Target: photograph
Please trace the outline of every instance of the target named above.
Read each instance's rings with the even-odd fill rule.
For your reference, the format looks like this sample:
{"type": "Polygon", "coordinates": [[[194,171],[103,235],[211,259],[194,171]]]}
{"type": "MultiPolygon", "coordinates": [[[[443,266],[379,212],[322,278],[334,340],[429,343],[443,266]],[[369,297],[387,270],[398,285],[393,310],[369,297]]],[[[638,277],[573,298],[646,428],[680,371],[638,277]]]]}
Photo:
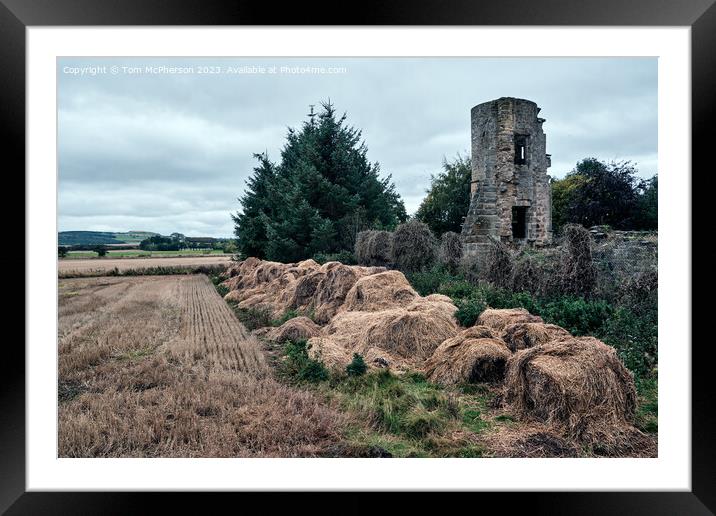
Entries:
{"type": "Polygon", "coordinates": [[[66,56],[56,57],[57,261],[57,458],[587,458],[659,458],[658,202],[660,77],[658,57],[275,56],[239,57],[66,56]]]}

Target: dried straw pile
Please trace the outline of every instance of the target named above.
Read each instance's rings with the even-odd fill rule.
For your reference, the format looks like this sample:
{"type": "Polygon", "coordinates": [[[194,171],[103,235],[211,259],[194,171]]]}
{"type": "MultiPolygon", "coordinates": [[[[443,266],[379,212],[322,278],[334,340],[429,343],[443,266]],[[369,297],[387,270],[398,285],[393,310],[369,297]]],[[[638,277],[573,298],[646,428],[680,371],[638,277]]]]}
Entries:
{"type": "Polygon", "coordinates": [[[265,334],[265,338],[272,341],[280,343],[289,340],[294,341],[307,340],[321,334],[321,328],[309,318],[304,316],[300,316],[289,320],[277,328],[275,328],[265,334]]]}
{"type": "Polygon", "coordinates": [[[324,329],[322,336],[309,340],[309,352],[313,358],[321,359],[327,365],[342,369],[352,358],[352,353],[358,353],[364,356],[368,365],[374,367],[390,367],[399,370],[417,366],[430,356],[441,342],[455,335],[458,330],[454,317],[455,306],[440,299],[429,299],[418,296],[410,304],[377,311],[343,311],[336,315],[324,329]]]}
{"type": "Polygon", "coordinates": [[[556,325],[532,322],[534,323],[518,323],[510,324],[503,329],[501,336],[511,351],[514,352],[543,344],[552,341],[570,337],[570,333],[562,327],[556,325]]]}
{"type": "Polygon", "coordinates": [[[425,364],[425,374],[430,381],[446,385],[462,383],[487,382],[499,382],[504,378],[505,364],[510,357],[511,353],[504,341],[496,336],[492,330],[485,326],[474,326],[463,331],[456,336],[445,340],[435,351],[425,364]]]}
{"type": "Polygon", "coordinates": [[[385,271],[382,267],[362,267],[348,266],[335,262],[329,262],[321,266],[313,260],[307,260],[294,264],[283,264],[276,262],[262,261],[255,258],[249,258],[229,269],[230,278],[223,283],[229,290],[224,299],[238,304],[239,308],[261,308],[269,310],[273,317],[279,317],[288,310],[307,312],[313,311],[318,322],[324,324],[328,322],[342,305],[348,292],[360,278],[385,271]]]}
{"type": "Polygon", "coordinates": [[[520,351],[508,361],[505,382],[505,401],[518,416],[525,419],[539,421],[558,428],[568,436],[587,443],[598,443],[603,447],[610,447],[614,450],[628,447],[644,437],[632,426],[637,404],[637,396],[632,376],[619,360],[613,348],[592,337],[563,339],[520,351]]]}
{"type": "Polygon", "coordinates": [[[364,311],[373,312],[400,306],[406,306],[419,296],[401,272],[397,271],[386,271],[378,274],[363,277],[356,282],[347,294],[342,309],[348,311],[364,311]]]}
{"type": "Polygon", "coordinates": [[[538,316],[533,315],[523,308],[514,308],[512,309],[487,309],[477,318],[476,325],[482,325],[487,326],[492,329],[498,331],[504,330],[509,325],[519,323],[529,323],[534,322],[543,324],[543,320],[538,316]]]}

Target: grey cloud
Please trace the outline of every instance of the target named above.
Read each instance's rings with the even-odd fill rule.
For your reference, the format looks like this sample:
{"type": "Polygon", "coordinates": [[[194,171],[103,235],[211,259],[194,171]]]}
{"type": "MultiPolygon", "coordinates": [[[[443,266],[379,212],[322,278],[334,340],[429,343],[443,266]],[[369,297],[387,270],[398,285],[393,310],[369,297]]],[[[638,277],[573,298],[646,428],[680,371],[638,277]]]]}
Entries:
{"type": "Polygon", "coordinates": [[[233,232],[229,214],[239,209],[237,201],[255,164],[252,153],[268,151],[272,159],[278,160],[288,126],[297,127],[307,118],[308,106],[330,98],[340,113],[347,111],[349,123],[362,130],[370,160],[380,162],[383,174],[391,174],[409,212],[415,212],[428,186],[430,174],[440,171],[442,159],[470,151],[470,107],[501,96],[518,96],[539,103],[553,163],[550,174],[561,178],[581,158],[592,156],[602,159],[630,159],[638,163],[640,174],[646,178],[657,172],[657,60],[652,58],[518,59],[434,58],[269,58],[223,59],[87,58],[62,60],[58,63],[59,223],[61,230],[101,229],[124,230],[128,229],[229,236],[233,232]],[[62,73],[63,66],[107,65],[145,65],[290,65],[345,66],[349,73],[338,75],[164,75],[75,77],[62,73]]]}

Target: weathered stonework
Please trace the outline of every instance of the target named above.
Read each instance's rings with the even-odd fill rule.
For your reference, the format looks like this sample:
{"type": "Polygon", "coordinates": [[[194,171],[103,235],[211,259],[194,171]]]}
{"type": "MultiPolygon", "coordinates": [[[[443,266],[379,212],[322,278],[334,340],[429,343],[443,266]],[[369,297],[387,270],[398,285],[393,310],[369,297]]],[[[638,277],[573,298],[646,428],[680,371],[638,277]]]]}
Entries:
{"type": "Polygon", "coordinates": [[[471,109],[472,164],[471,202],[462,230],[464,255],[480,257],[485,254],[491,236],[518,246],[548,246],[552,240],[551,215],[551,192],[547,168],[551,166],[550,157],[546,152],[546,138],[542,128],[544,119],[537,117],[540,109],[533,101],[508,97],[502,98],[477,105],[471,109]]]}

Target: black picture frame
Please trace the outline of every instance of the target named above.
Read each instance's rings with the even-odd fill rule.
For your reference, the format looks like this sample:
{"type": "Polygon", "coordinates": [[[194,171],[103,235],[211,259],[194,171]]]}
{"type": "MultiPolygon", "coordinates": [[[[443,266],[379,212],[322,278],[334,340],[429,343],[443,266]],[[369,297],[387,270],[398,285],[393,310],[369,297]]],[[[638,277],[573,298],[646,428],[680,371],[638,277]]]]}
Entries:
{"type": "MultiPolygon", "coordinates": [[[[710,157],[713,141],[711,136],[716,105],[716,0],[572,0],[495,0],[491,2],[416,0],[385,1],[367,0],[351,8],[350,14],[342,14],[336,3],[288,3],[278,6],[265,2],[190,0],[0,0],[0,141],[3,147],[4,193],[22,203],[25,182],[19,171],[25,169],[25,29],[29,26],[180,25],[416,25],[691,26],[692,114],[692,170],[698,170],[699,188],[693,188],[693,175],[684,170],[684,179],[692,184],[692,243],[698,243],[700,235],[709,234],[710,221],[694,216],[693,206],[710,206],[709,193],[713,191],[710,157]]],[[[503,505],[506,496],[512,509],[524,504],[532,513],[567,514],[713,514],[716,510],[716,464],[713,438],[715,427],[709,354],[712,343],[692,332],[692,349],[692,492],[590,493],[498,493],[478,495],[503,505]]],[[[25,487],[25,353],[14,338],[5,342],[0,398],[0,510],[12,514],[129,514],[149,509],[146,493],[27,493],[25,487]]],[[[712,284],[708,267],[716,256],[712,250],[696,253],[692,245],[692,277],[700,279],[692,288],[693,321],[707,320],[706,313],[712,284]]],[[[169,511],[174,504],[189,508],[184,494],[148,495],[169,511]]],[[[13,291],[14,311],[26,310],[17,293],[26,291],[18,273],[3,284],[13,291]]],[[[6,222],[15,226],[19,207],[5,202],[6,222]]],[[[0,258],[8,271],[17,270],[18,252],[0,258]]],[[[285,497],[274,495],[261,503],[270,510],[285,497]]],[[[422,496],[412,495],[412,503],[422,504],[422,496]]],[[[19,313],[13,318],[8,315],[5,321],[20,321],[19,313]]],[[[356,507],[357,501],[347,502],[341,507],[356,507]]],[[[254,495],[223,495],[247,497],[254,495]]]]}

